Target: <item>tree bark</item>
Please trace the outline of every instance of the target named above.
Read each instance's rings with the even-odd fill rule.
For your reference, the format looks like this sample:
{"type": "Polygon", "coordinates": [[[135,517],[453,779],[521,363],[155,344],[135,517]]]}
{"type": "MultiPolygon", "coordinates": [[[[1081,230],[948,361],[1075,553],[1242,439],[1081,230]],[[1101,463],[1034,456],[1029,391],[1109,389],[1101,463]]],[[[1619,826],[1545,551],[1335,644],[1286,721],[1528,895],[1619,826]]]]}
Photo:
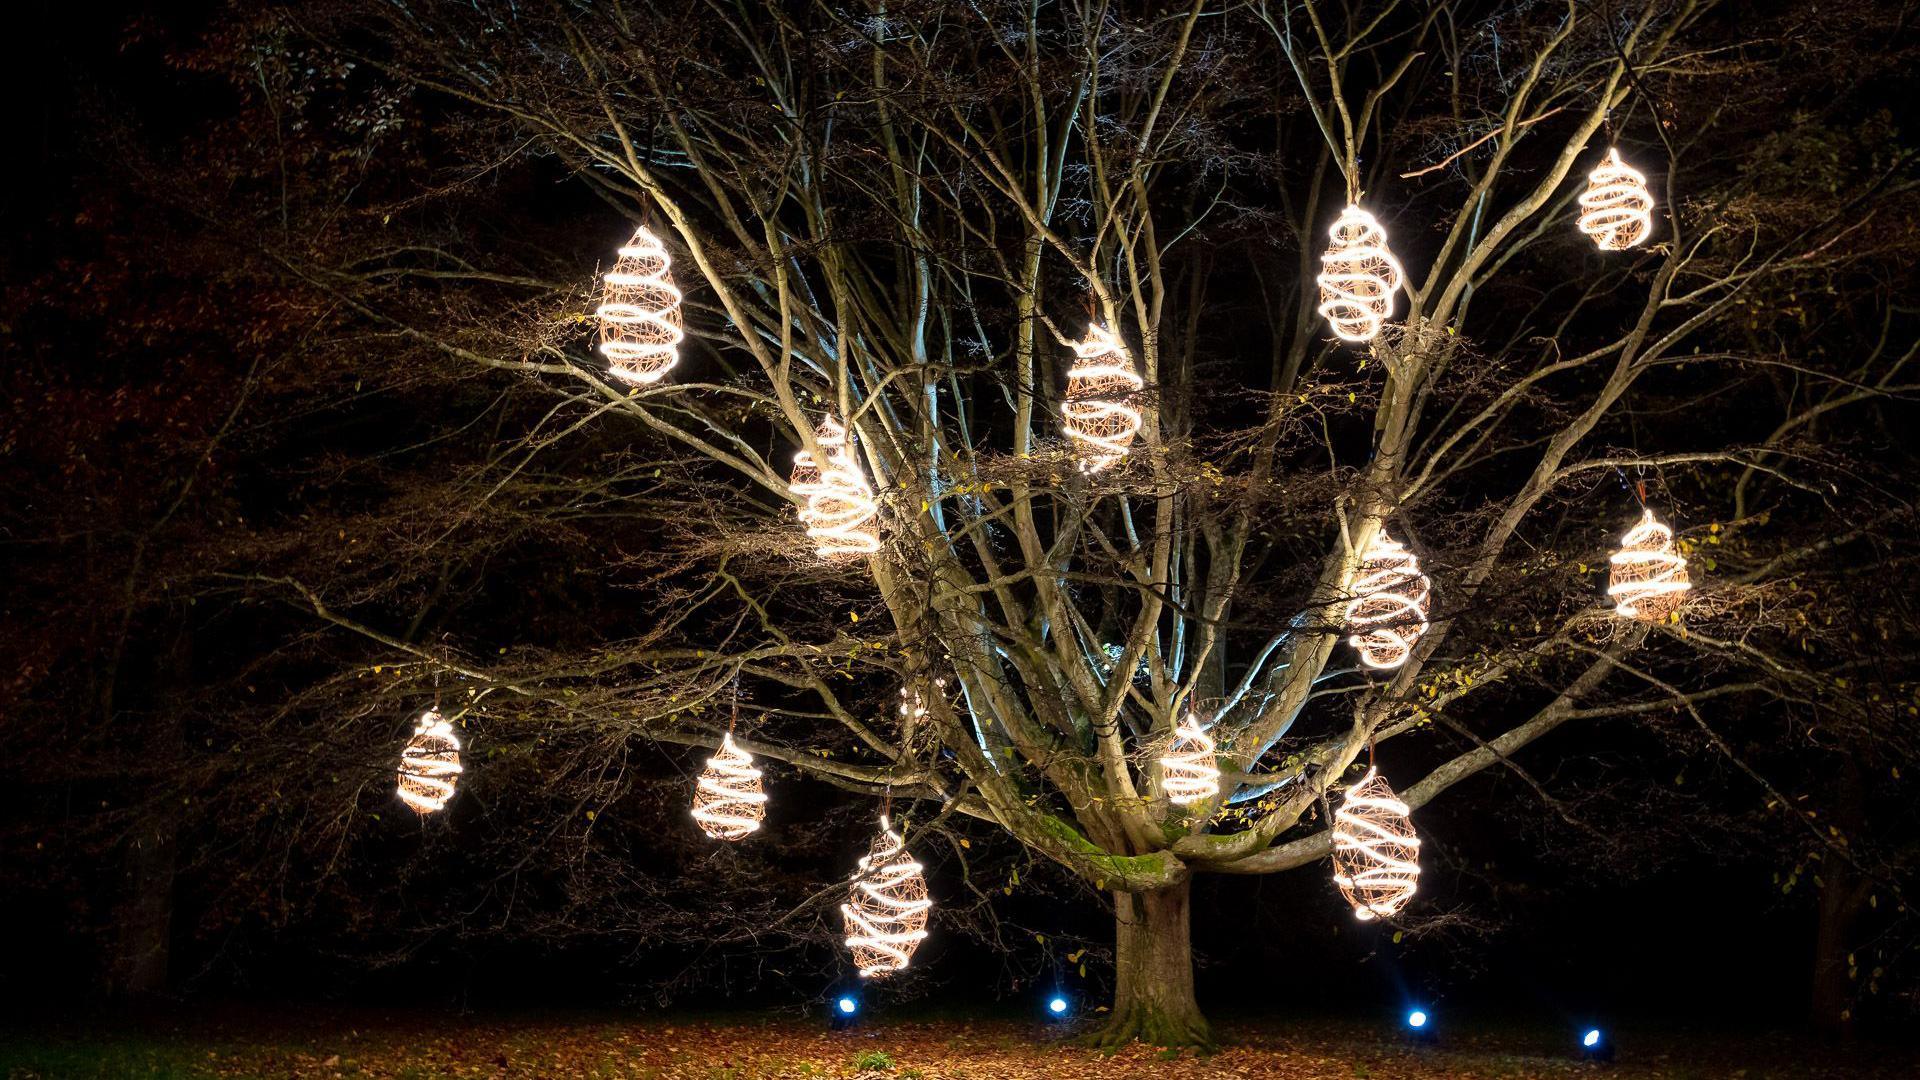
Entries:
{"type": "MultiPolygon", "coordinates": [[[[1853,1027],[1854,976],[1850,959],[1854,930],[1872,885],[1847,860],[1836,857],[1823,860],[1819,878],[1815,951],[1812,976],[1810,1021],[1817,1030],[1834,1039],[1850,1038],[1853,1027]]],[[[1856,763],[1850,757],[1843,762],[1836,786],[1834,821],[1847,835],[1858,835],[1865,815],[1863,781],[1856,763]]]]}
{"type": "Polygon", "coordinates": [[[130,842],[127,853],[126,894],[114,913],[113,950],[109,963],[109,993],[117,999],[139,999],[164,992],[169,984],[172,900],[177,854],[172,823],[160,820],[140,830],[130,842]]]}
{"type": "Polygon", "coordinates": [[[1140,893],[1116,893],[1116,989],[1111,1018],[1105,1027],[1093,1035],[1091,1041],[1101,1048],[1116,1048],[1134,1040],[1160,1046],[1212,1046],[1211,1028],[1199,1009],[1195,996],[1190,930],[1190,879],[1163,889],[1140,893]]]}

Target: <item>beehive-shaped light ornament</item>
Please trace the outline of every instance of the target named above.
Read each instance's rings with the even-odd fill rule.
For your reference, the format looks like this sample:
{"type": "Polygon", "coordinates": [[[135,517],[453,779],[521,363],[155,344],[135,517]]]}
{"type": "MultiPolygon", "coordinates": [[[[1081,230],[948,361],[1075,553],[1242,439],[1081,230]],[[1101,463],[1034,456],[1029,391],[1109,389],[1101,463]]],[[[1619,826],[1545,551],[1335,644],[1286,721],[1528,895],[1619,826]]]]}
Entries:
{"type": "Polygon", "coordinates": [[[639,228],[629,243],[619,249],[617,265],[605,275],[603,299],[596,311],[600,326],[600,352],[610,365],[610,375],[638,385],[647,385],[662,379],[679,359],[679,346],[684,337],[681,316],[682,293],[671,281],[670,257],[661,241],[645,227],[639,228]]]}
{"type": "Polygon", "coordinates": [[[1427,614],[1431,591],[1429,578],[1420,572],[1417,555],[1393,539],[1383,528],[1378,531],[1365,554],[1353,586],[1353,598],[1348,604],[1345,620],[1350,635],[1348,639],[1366,666],[1377,669],[1396,669],[1406,662],[1416,642],[1429,629],[1427,614]]]}
{"type": "Polygon", "coordinates": [[[817,554],[823,558],[865,555],[880,550],[876,526],[877,503],[844,425],[828,416],[814,433],[824,458],[824,463],[817,463],[807,451],[797,453],[789,490],[807,500],[798,513],[809,537],[815,541],[817,554]]]}
{"type": "Polygon", "coordinates": [[[1331,244],[1323,256],[1323,269],[1316,279],[1320,292],[1319,314],[1327,319],[1335,336],[1350,342],[1366,342],[1372,340],[1394,313],[1395,295],[1405,280],[1401,265],[1389,249],[1384,229],[1370,213],[1350,204],[1330,229],[1331,244]]]}
{"type": "Polygon", "coordinates": [[[442,810],[454,794],[458,778],[463,771],[460,756],[461,745],[450,724],[436,710],[428,709],[420,718],[413,734],[404,748],[398,770],[398,795],[412,810],[424,815],[442,810]]]}
{"type": "Polygon", "coordinates": [[[1616,148],[1610,148],[1607,159],[1589,175],[1589,187],[1579,198],[1581,212],[1576,225],[1603,250],[1623,250],[1641,243],[1651,233],[1653,200],[1643,174],[1623,163],[1616,148]]]}
{"type": "Polygon", "coordinates": [[[1123,460],[1143,421],[1134,399],[1144,385],[1123,342],[1106,328],[1090,323],[1088,337],[1072,346],[1076,359],[1068,373],[1068,383],[1061,409],[1064,430],[1074,442],[1080,470],[1089,474],[1099,472],[1123,460]]]}
{"type": "Polygon", "coordinates": [[[768,798],[763,789],[761,771],[754,767],[753,758],[735,744],[729,731],[723,738],[719,753],[709,759],[697,782],[692,815],[703,831],[715,839],[734,841],[742,839],[760,828],[765,815],[768,798]]]}
{"type": "Polygon", "coordinates": [[[1218,768],[1215,743],[1190,712],[1181,725],[1177,728],[1165,754],[1159,759],[1162,775],[1161,788],[1171,803],[1183,806],[1218,795],[1220,772],[1218,768]]]}
{"type": "Polygon", "coordinates": [[[906,852],[902,836],[892,829],[886,816],[881,817],[881,834],[875,839],[867,856],[862,858],[851,886],[849,902],[842,905],[847,947],[862,978],[880,978],[907,967],[915,950],[927,935],[926,926],[931,905],[921,865],[906,852]]]}
{"type": "MultiPolygon", "coordinates": [[[[808,499],[821,489],[822,471],[811,452],[803,448],[795,454],[789,484],[791,493],[802,500],[808,499]]],[[[845,429],[829,416],[817,426],[815,433],[815,443],[825,446],[827,440],[845,441],[845,429]]]]}
{"type": "Polygon", "coordinates": [[[1656,519],[1651,509],[1646,509],[1641,520],[1622,537],[1620,549],[1611,556],[1611,575],[1607,594],[1615,601],[1615,615],[1650,622],[1663,622],[1681,606],[1691,586],[1685,558],[1678,552],[1671,529],[1656,519]]]}
{"type": "Polygon", "coordinates": [[[1420,871],[1418,856],[1420,843],[1410,819],[1410,810],[1375,769],[1369,768],[1362,780],[1346,790],[1341,804],[1335,813],[1332,837],[1332,854],[1335,884],[1361,921],[1390,917],[1399,912],[1415,894],[1420,871]]]}

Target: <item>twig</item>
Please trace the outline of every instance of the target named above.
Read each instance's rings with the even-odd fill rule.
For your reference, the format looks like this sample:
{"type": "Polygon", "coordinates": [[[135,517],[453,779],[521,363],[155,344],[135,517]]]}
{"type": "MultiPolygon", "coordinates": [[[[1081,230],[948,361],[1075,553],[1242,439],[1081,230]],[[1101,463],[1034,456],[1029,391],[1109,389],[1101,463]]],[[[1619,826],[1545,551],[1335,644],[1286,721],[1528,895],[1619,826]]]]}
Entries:
{"type": "Polygon", "coordinates": [[[1494,137],[1513,129],[1529,126],[1564,110],[1565,106],[1559,106],[1530,119],[1522,121],[1517,124],[1507,124],[1493,130],[1435,164],[1425,168],[1400,174],[1400,178],[1407,179],[1418,177],[1443,168],[1494,137]]]}

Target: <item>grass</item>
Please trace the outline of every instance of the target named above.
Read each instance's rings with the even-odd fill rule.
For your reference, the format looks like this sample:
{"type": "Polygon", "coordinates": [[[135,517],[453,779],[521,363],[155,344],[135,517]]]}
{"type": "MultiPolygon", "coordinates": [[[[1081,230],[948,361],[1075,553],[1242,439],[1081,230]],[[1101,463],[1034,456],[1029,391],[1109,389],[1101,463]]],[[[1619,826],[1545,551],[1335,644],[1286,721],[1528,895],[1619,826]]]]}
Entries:
{"type": "Polygon", "coordinates": [[[851,1031],[833,1032],[816,1023],[738,1018],[490,1018],[299,1009],[257,1014],[218,1010],[175,1019],[69,1020],[0,1033],[0,1080],[328,1080],[375,1077],[420,1080],[478,1077],[667,1080],[1072,1080],[1140,1077],[1155,1080],[1268,1077],[1278,1080],[1456,1080],[1580,1077],[1625,1080],[1735,1078],[1746,1080],[1883,1080],[1920,1075],[1920,1059],[1911,1048],[1867,1047],[1841,1050],[1776,1036],[1624,1031],[1619,1063],[1603,1069],[1573,1060],[1565,1031],[1518,1027],[1455,1031],[1435,1046],[1415,1046],[1374,1025],[1332,1020],[1258,1019],[1220,1025],[1224,1046],[1213,1056],[1135,1046],[1109,1056],[1073,1045],[1071,1027],[998,1020],[879,1020],[851,1031]]]}
{"type": "Polygon", "coordinates": [[[0,1038],[0,1076],[10,1080],[153,1080],[180,1080],[208,1076],[204,1062],[195,1060],[196,1048],[135,1038],[107,1038],[96,1040],[66,1041],[15,1040],[0,1038]]]}

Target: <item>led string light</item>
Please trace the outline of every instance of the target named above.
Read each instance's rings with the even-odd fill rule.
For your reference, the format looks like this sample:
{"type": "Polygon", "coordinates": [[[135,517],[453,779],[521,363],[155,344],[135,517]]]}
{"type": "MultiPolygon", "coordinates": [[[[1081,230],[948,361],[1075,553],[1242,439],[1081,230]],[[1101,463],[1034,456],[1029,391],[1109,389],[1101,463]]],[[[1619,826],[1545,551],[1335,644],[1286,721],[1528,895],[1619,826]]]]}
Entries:
{"type": "MultiPolygon", "coordinates": [[[[810,451],[803,448],[795,454],[789,485],[792,494],[804,500],[810,498],[821,490],[822,472],[810,451]]],[[[815,443],[824,447],[827,440],[834,439],[844,440],[844,429],[829,416],[817,426],[815,432],[815,443]]]]}
{"type": "Polygon", "coordinates": [[[1642,519],[1622,537],[1620,549],[1610,557],[1612,567],[1608,594],[1615,602],[1615,614],[1621,617],[1651,622],[1663,621],[1681,606],[1691,586],[1685,558],[1676,551],[1672,530],[1658,520],[1650,508],[1644,510],[1642,519]]]}
{"type": "Polygon", "coordinates": [[[1076,359],[1068,373],[1068,386],[1061,407],[1064,432],[1078,444],[1079,469],[1088,474],[1099,472],[1123,460],[1142,425],[1142,415],[1129,400],[1145,386],[1120,338],[1099,324],[1089,324],[1088,338],[1072,346],[1076,359]]]}
{"type": "Polygon", "coordinates": [[[680,310],[682,295],[669,276],[671,260],[662,242],[646,228],[640,227],[628,245],[621,247],[615,268],[606,274],[603,301],[596,311],[600,324],[600,351],[610,364],[610,375],[645,386],[663,378],[679,359],[679,346],[684,337],[680,310]]]}
{"type": "Polygon", "coordinates": [[[947,682],[943,676],[930,679],[919,679],[900,687],[897,710],[902,730],[911,731],[922,720],[929,715],[929,695],[943,693],[947,682]],[[926,690],[929,685],[932,691],[926,690]]]}
{"type": "Polygon", "coordinates": [[[1419,874],[1418,854],[1420,843],[1410,820],[1410,807],[1397,797],[1377,770],[1370,767],[1362,780],[1347,789],[1335,815],[1332,836],[1333,880],[1359,920],[1368,921],[1378,917],[1390,917],[1400,911],[1416,893],[1419,874]]]}
{"type": "Polygon", "coordinates": [[[411,737],[403,750],[398,771],[398,796],[411,808],[422,815],[436,812],[444,808],[455,792],[458,777],[463,771],[460,756],[461,745],[450,724],[436,709],[428,709],[421,716],[411,737]]]}
{"type": "Polygon", "coordinates": [[[1654,201],[1643,174],[1623,163],[1616,148],[1610,148],[1607,159],[1589,175],[1589,188],[1578,199],[1582,211],[1576,224],[1579,230],[1593,239],[1601,250],[1623,250],[1639,244],[1650,234],[1654,201]]]}
{"type": "Polygon", "coordinates": [[[1184,806],[1217,795],[1219,791],[1219,775],[1214,741],[1200,725],[1196,716],[1190,712],[1176,731],[1167,753],[1158,760],[1162,770],[1162,790],[1173,804],[1184,806]]]}
{"type": "Polygon", "coordinates": [[[1429,578],[1420,572],[1417,556],[1388,535],[1384,527],[1377,532],[1365,555],[1353,586],[1354,598],[1348,604],[1345,619],[1350,635],[1347,641],[1358,651],[1363,664],[1376,669],[1393,669],[1404,665],[1417,641],[1429,627],[1427,615],[1431,591],[1429,578]]]}
{"type": "Polygon", "coordinates": [[[859,861],[859,868],[851,886],[849,902],[841,906],[846,932],[846,943],[862,978],[878,978],[906,968],[919,944],[927,936],[926,925],[931,904],[923,874],[923,867],[906,852],[902,836],[891,828],[887,815],[881,816],[882,833],[873,841],[869,854],[859,861]]]}
{"type": "Polygon", "coordinates": [[[877,516],[877,503],[862,468],[853,453],[846,427],[830,416],[817,428],[815,440],[827,458],[822,468],[805,449],[796,454],[789,490],[807,500],[798,513],[809,537],[816,541],[816,553],[823,558],[872,554],[880,549],[879,538],[873,524],[877,516]]]}
{"type": "Polygon", "coordinates": [[[724,736],[719,752],[709,759],[697,782],[692,815],[706,834],[716,839],[736,841],[744,838],[761,827],[769,798],[762,788],[762,772],[753,766],[753,758],[735,744],[730,730],[724,736]]]}
{"type": "Polygon", "coordinates": [[[925,717],[929,711],[924,696],[918,688],[903,685],[899,691],[900,701],[897,709],[903,724],[910,724],[925,717]]]}
{"type": "Polygon", "coordinates": [[[1328,321],[1335,336],[1350,342],[1366,342],[1375,338],[1394,311],[1394,297],[1405,279],[1401,265],[1389,250],[1384,229],[1370,213],[1350,204],[1329,230],[1332,243],[1323,256],[1323,268],[1317,279],[1321,298],[1317,311],[1328,321]]]}

